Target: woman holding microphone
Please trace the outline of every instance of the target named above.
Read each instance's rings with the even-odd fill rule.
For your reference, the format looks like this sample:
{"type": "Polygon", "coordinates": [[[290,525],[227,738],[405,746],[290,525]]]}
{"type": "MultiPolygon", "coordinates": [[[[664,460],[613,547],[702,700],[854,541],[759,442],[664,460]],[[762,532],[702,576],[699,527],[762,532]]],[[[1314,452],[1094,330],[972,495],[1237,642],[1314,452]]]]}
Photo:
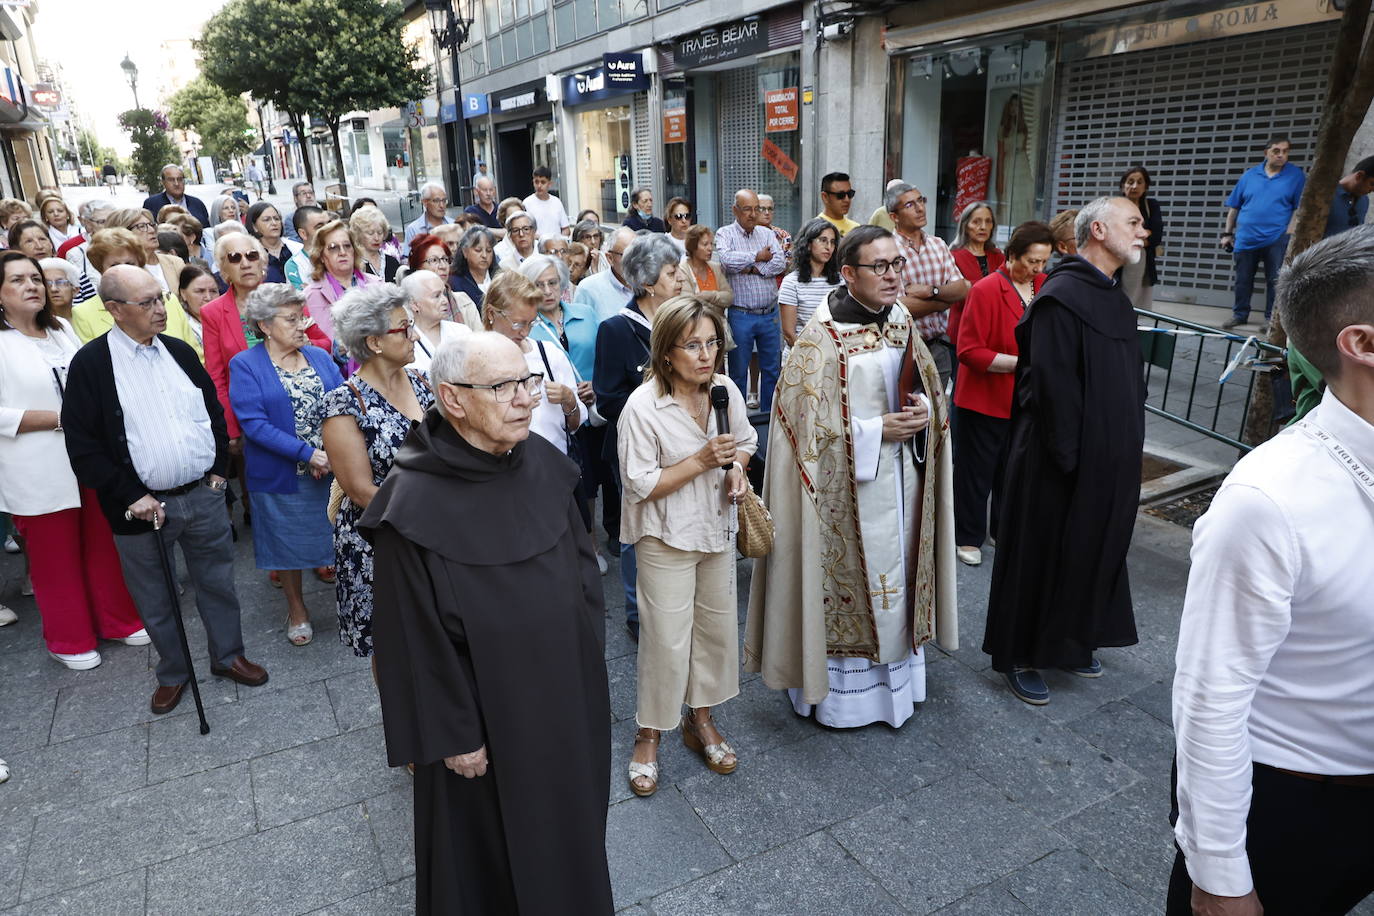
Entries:
{"type": "Polygon", "coordinates": [[[684,745],[701,756],[710,770],[727,775],[737,767],[737,755],[712,722],[711,708],[737,695],[739,679],[736,585],[734,561],[735,501],[747,491],[746,467],[758,444],[740,392],[723,372],[725,326],[717,312],[701,298],[680,295],[659,306],[654,315],[644,382],[628,397],[618,422],[618,453],[622,486],[621,539],[636,548],[639,615],[637,731],[629,775],[631,789],[639,796],[653,795],[658,785],[657,751],[661,733],[682,724],[684,745]],[[712,408],[711,391],[719,385],[729,396],[723,419],[712,408]]]}

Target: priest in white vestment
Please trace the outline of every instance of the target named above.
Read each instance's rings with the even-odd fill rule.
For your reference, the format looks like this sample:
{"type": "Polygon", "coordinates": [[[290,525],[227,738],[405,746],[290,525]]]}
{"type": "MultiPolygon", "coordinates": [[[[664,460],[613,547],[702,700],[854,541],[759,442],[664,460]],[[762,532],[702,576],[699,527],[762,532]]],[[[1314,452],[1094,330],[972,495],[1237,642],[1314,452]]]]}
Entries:
{"type": "Polygon", "coordinates": [[[897,300],[903,293],[901,253],[890,231],[866,225],[845,235],[838,254],[846,286],[836,290],[802,331],[783,365],[770,425],[764,493],[778,532],[771,554],[755,562],[746,632],[745,669],[761,672],[767,686],[787,690],[795,711],[833,727],[856,727],[880,721],[899,727],[926,696],[924,644],[933,639],[946,649],[958,648],[948,413],[934,361],[897,300]]]}

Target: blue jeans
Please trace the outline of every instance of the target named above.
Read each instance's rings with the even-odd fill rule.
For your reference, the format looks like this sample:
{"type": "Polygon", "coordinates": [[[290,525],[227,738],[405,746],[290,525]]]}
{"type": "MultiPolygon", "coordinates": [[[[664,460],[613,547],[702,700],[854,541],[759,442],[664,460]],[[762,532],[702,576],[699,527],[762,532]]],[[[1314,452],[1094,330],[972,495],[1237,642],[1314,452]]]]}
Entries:
{"type": "Polygon", "coordinates": [[[760,368],[760,411],[770,413],[774,390],[778,379],[781,347],[781,334],[777,307],[769,312],[754,314],[731,308],[727,315],[736,347],[728,355],[728,374],[743,395],[748,394],[748,369],[752,354],[757,348],[760,368]]]}
{"type": "Polygon", "coordinates": [[[1249,316],[1255,276],[1258,265],[1263,260],[1265,273],[1266,291],[1265,320],[1270,318],[1274,305],[1277,279],[1285,256],[1290,237],[1286,232],[1268,246],[1244,250],[1236,250],[1233,255],[1236,267],[1236,276],[1234,294],[1233,316],[1239,321],[1245,321],[1249,316]]]}
{"type": "Polygon", "coordinates": [[[620,570],[625,593],[625,606],[626,622],[638,624],[639,619],[637,604],[637,567],[635,545],[620,543],[620,570]]]}

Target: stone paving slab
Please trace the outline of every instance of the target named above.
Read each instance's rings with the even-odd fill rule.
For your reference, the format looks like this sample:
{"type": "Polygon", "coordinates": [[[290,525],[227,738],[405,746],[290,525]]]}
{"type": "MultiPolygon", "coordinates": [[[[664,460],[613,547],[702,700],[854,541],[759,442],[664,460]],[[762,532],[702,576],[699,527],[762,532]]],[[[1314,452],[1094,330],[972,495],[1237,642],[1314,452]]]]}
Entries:
{"type": "MultiPolygon", "coordinates": [[[[1173,854],[1167,818],[1173,647],[1187,570],[1188,531],[1141,515],[1131,558],[1140,646],[1102,652],[1105,677],[1094,682],[1051,673],[1051,706],[1034,710],[1013,699],[980,650],[993,547],[981,567],[959,567],[962,649],[927,651],[928,697],[905,726],[831,730],[794,715],[783,693],[742,672],[740,694],[717,710],[718,724],[742,755],[736,774],[716,776],[670,732],[661,747],[663,778],[658,796],[642,800],[630,794],[624,772],[633,746],[636,654],[623,625],[623,602],[615,560],[606,578],[607,662],[612,698],[610,801],[607,841],[617,908],[631,916],[827,912],[1005,914],[1095,912],[1159,912],[1173,854]]],[[[155,682],[148,649],[102,645],[106,664],[90,672],[69,672],[46,657],[31,599],[5,598],[22,620],[0,631],[0,754],[14,765],[14,778],[0,789],[0,913],[197,913],[215,898],[235,900],[237,912],[379,914],[411,912],[414,898],[412,789],[405,771],[386,767],[378,700],[368,664],[336,641],[330,587],[306,577],[316,641],[300,650],[283,639],[284,600],[252,565],[251,539],[235,547],[247,653],[272,673],[268,686],[248,689],[200,671],[213,732],[199,736],[189,696],[170,717],[152,717],[146,706],[155,682]]],[[[203,647],[203,628],[188,597],[185,611],[193,645],[203,647]]],[[[0,586],[17,582],[15,558],[0,557],[0,586]]],[[[749,565],[740,563],[740,621],[744,620],[749,565]]]]}

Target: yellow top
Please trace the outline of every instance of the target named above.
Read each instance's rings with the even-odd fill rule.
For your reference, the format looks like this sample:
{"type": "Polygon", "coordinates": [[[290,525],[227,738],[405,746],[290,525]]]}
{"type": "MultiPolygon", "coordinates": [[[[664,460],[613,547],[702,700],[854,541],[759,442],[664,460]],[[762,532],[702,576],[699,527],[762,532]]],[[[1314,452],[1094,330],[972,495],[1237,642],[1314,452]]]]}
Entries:
{"type": "Polygon", "coordinates": [[[816,218],[824,219],[836,227],[841,237],[853,229],[858,228],[861,224],[847,217],[841,220],[837,220],[830,217],[823,210],[816,218]]]}
{"type": "MultiPolygon", "coordinates": [[[[113,318],[98,295],[75,305],[72,310],[71,324],[83,344],[104,334],[114,327],[113,318]]],[[[172,293],[165,296],[167,319],[166,333],[192,346],[200,360],[204,362],[203,348],[200,340],[192,330],[186,313],[179,300],[172,293]]]]}
{"type": "Polygon", "coordinates": [[[894,232],[896,228],[890,214],[885,207],[879,206],[874,212],[869,221],[869,225],[879,226],[894,232]]]}

